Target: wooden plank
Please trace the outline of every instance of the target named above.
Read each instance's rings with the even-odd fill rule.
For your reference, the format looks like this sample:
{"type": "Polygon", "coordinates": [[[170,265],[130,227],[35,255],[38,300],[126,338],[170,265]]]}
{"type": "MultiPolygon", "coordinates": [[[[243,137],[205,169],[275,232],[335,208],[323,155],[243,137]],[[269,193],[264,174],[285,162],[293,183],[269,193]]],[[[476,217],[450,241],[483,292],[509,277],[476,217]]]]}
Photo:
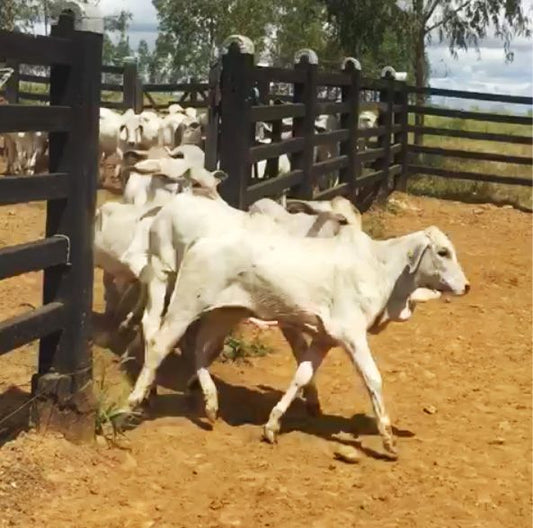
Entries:
{"type": "MultiPolygon", "coordinates": [[[[386,126],[376,126],[378,127],[367,128],[363,129],[359,128],[359,137],[364,138],[374,137],[378,137],[382,136],[386,134],[388,130],[386,126]]],[[[397,133],[402,131],[403,124],[395,124],[390,129],[391,133],[397,133]]]]}
{"type": "Polygon", "coordinates": [[[284,190],[300,184],[303,180],[304,175],[302,170],[294,170],[289,173],[249,186],[246,193],[246,203],[249,205],[261,198],[278,194],[284,190]]]}
{"type": "Polygon", "coordinates": [[[50,237],[42,240],[7,247],[0,249],[0,280],[32,271],[42,270],[57,265],[68,263],[69,243],[64,237],[50,237]]]}
{"type": "Polygon", "coordinates": [[[439,88],[427,87],[419,88],[412,86],[407,86],[408,93],[420,93],[428,95],[433,95],[456,98],[478,100],[502,102],[508,103],[529,105],[533,105],[533,98],[525,96],[516,96],[504,94],[498,94],[483,92],[474,92],[439,88]]]}
{"type": "Polygon", "coordinates": [[[339,129],[330,132],[316,133],[313,138],[313,142],[314,146],[335,143],[345,141],[349,139],[349,129],[339,129]]]}
{"type": "Polygon", "coordinates": [[[266,67],[256,66],[253,71],[252,74],[254,81],[272,82],[289,83],[296,83],[303,82],[305,78],[305,74],[297,69],[290,69],[271,67],[266,67]]]}
{"type": "Polygon", "coordinates": [[[71,108],[67,106],[20,105],[0,105],[0,133],[14,131],[46,131],[50,132],[67,131],[71,128],[71,108]]]}
{"type": "Polygon", "coordinates": [[[17,60],[21,63],[27,64],[44,65],[60,64],[65,65],[72,64],[73,58],[72,41],[69,39],[53,37],[37,36],[22,33],[0,30],[0,48],[2,56],[17,60]]]}
{"type": "Polygon", "coordinates": [[[197,82],[195,83],[175,83],[159,84],[149,83],[143,84],[143,89],[144,91],[160,93],[173,92],[175,91],[180,92],[200,92],[209,90],[209,83],[205,82],[197,82]]]}
{"type": "Polygon", "coordinates": [[[456,130],[445,128],[441,128],[409,125],[406,130],[413,133],[418,132],[424,135],[432,135],[470,139],[475,140],[492,141],[516,144],[532,145],[533,141],[532,136],[519,136],[507,134],[503,134],[462,130],[456,130]]]}
{"type": "Polygon", "coordinates": [[[478,160],[499,162],[524,165],[533,165],[533,157],[517,156],[512,156],[505,154],[480,152],[476,151],[468,151],[456,149],[450,149],[435,147],[409,145],[408,148],[409,153],[417,153],[443,156],[478,160]]]}
{"type": "Polygon", "coordinates": [[[483,173],[477,173],[468,171],[454,171],[440,168],[409,164],[408,167],[409,174],[423,174],[453,179],[459,179],[511,185],[518,185],[532,187],[533,185],[533,178],[513,177],[509,177],[498,175],[494,175],[483,173]]]}
{"type": "Polygon", "coordinates": [[[49,102],[49,95],[48,93],[28,92],[19,92],[18,97],[19,95],[19,99],[44,102],[49,102]]]}
{"type": "Polygon", "coordinates": [[[56,173],[49,174],[26,176],[4,176],[0,178],[0,205],[9,205],[18,203],[65,198],[68,193],[68,173],[56,173]]]}
{"type": "Polygon", "coordinates": [[[41,84],[49,84],[50,80],[49,77],[45,76],[26,74],[21,73],[19,76],[20,81],[41,84]]]}
{"type": "Polygon", "coordinates": [[[311,169],[313,177],[318,177],[318,176],[339,170],[348,166],[348,155],[344,155],[334,158],[330,159],[314,164],[311,169]]]}
{"type": "Polygon", "coordinates": [[[346,182],[341,183],[335,187],[319,192],[314,195],[314,200],[329,200],[337,196],[347,196],[350,191],[350,184],[346,182]]]}
{"type": "Polygon", "coordinates": [[[124,102],[104,101],[100,101],[100,106],[111,109],[122,110],[126,107],[124,107],[124,102]]]}
{"type": "Polygon", "coordinates": [[[381,181],[387,177],[387,174],[385,170],[380,170],[365,175],[357,179],[355,183],[356,188],[364,187],[368,185],[372,185],[377,183],[381,181]]]}
{"type": "Polygon", "coordinates": [[[361,80],[361,90],[379,91],[387,88],[388,84],[388,81],[381,79],[374,79],[363,77],[361,80]]]}
{"type": "Polygon", "coordinates": [[[304,146],[304,138],[298,137],[300,138],[293,138],[265,145],[261,145],[250,148],[250,162],[255,163],[261,160],[280,156],[284,154],[297,152],[302,150],[304,146]]]}
{"type": "Polygon", "coordinates": [[[329,102],[325,103],[317,103],[316,108],[317,106],[317,114],[335,114],[339,113],[340,114],[347,113],[351,112],[351,103],[347,102],[329,102]]]}
{"type": "Polygon", "coordinates": [[[101,83],[101,90],[103,91],[118,92],[123,92],[123,85],[119,84],[109,83],[101,83]]]}
{"type": "Polygon", "coordinates": [[[376,160],[383,157],[385,154],[385,150],[384,146],[379,148],[371,149],[364,150],[366,151],[358,152],[357,155],[358,159],[363,163],[376,160]]]}
{"type": "Polygon", "coordinates": [[[418,114],[465,119],[513,124],[532,126],[533,124],[533,116],[528,116],[506,115],[492,113],[478,112],[433,107],[412,105],[408,105],[408,112],[418,114]]]}
{"type": "Polygon", "coordinates": [[[251,118],[252,122],[263,121],[270,121],[279,120],[291,117],[303,117],[305,114],[305,105],[301,103],[288,103],[290,104],[251,106],[251,118]]]}
{"type": "Polygon", "coordinates": [[[341,72],[319,72],[317,75],[317,86],[349,86],[351,83],[351,76],[341,72]]]}
{"type": "Polygon", "coordinates": [[[54,333],[62,329],[65,323],[66,317],[65,310],[63,304],[59,302],[53,302],[33,310],[0,322],[0,355],[4,354],[14,349],[46,335],[54,333]]]}
{"type": "Polygon", "coordinates": [[[116,74],[123,74],[124,70],[124,66],[107,65],[103,65],[101,68],[101,72],[103,73],[116,74]]]}

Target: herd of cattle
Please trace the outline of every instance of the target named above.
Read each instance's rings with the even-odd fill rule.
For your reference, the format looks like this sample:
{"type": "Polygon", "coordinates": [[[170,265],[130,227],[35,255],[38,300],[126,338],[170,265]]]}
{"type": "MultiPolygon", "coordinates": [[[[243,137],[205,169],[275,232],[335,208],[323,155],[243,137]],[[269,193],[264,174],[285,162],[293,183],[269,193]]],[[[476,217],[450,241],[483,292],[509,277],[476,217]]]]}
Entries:
{"type": "MultiPolygon", "coordinates": [[[[183,109],[179,104],[170,104],[164,111],[158,112],[146,110],[137,115],[130,108],[121,114],[115,111],[102,107],[100,111],[99,127],[100,183],[104,183],[105,177],[103,172],[105,160],[114,157],[115,164],[113,178],[120,183],[119,187],[123,189],[126,183],[129,165],[136,154],[125,156],[126,152],[159,148],[164,157],[168,152],[172,157],[181,156],[180,151],[173,150],[183,145],[195,145],[205,150],[205,136],[207,124],[207,114],[198,112],[192,108],[183,109]]],[[[16,175],[32,175],[46,170],[48,166],[48,138],[45,132],[11,132],[3,135],[4,152],[6,160],[6,173],[16,175]]],[[[340,124],[335,116],[321,115],[315,119],[315,132],[322,133],[339,128],[340,124]]],[[[315,146],[314,162],[321,162],[338,155],[338,146],[329,144],[315,146]]],[[[257,144],[268,144],[272,139],[272,126],[266,123],[259,122],[256,126],[256,135],[255,140],[257,144]]],[[[371,111],[363,111],[359,117],[359,128],[376,127],[377,115],[371,111]]],[[[263,179],[266,173],[266,159],[256,164],[252,173],[252,178],[263,179]]],[[[291,168],[289,158],[286,154],[279,157],[278,166],[278,174],[290,172],[291,168]]],[[[329,176],[322,176],[317,182],[317,187],[322,190],[337,183],[336,179],[329,176]]],[[[286,139],[292,135],[292,119],[283,119],[281,138],[286,139]]],[[[360,148],[366,148],[364,141],[360,148]]]]}
{"type": "Polygon", "coordinates": [[[105,202],[96,212],[94,248],[95,266],[103,269],[107,320],[116,322],[118,332],[129,328],[135,334],[125,355],[136,355],[139,343],[144,349],[144,363],[123,412],[130,413],[153,394],[157,367],[174,350],[194,355],[195,372],[188,385],[202,388],[208,420],[215,421],[218,410],[217,390],[207,368],[222,350],[226,336],[242,320],[278,326],[289,344],[298,365],[290,387],[272,411],[263,431],[264,438],[273,443],[280,428],[280,419],[301,390],[310,413],[317,414],[320,408],[314,376],[330,347],[341,346],[351,358],[367,387],[387,454],[394,458],[397,452],[382,394],[382,380],[368,345],[367,332],[382,330],[388,322],[409,320],[416,302],[439,297],[442,291],[462,296],[470,289],[451,242],[436,226],[392,239],[376,241],[363,232],[360,212],[344,197],[320,201],[286,200],[284,205],[264,197],[244,211],[232,207],[222,199],[216,188],[227,176],[223,171],[205,169],[201,140],[202,120],[191,111],[170,108],[157,133],[149,121],[130,113],[137,125],[132,127],[127,118],[117,122],[118,132],[113,148],[122,149],[121,175],[125,182],[122,201],[105,202]],[[151,144],[146,139],[165,136],[172,141],[168,144],[151,144]],[[133,297],[134,303],[124,312],[124,303],[133,297]]]}
{"type": "MultiPolygon", "coordinates": [[[[163,115],[148,110],[136,115],[130,110],[121,115],[105,108],[100,109],[100,161],[114,154],[120,158],[115,170],[122,184],[122,201],[108,201],[97,209],[94,225],[94,265],[103,270],[106,318],[119,331],[130,330],[134,336],[124,356],[137,355],[139,344],[144,351],[144,363],[123,412],[128,415],[154,393],[156,371],[164,358],[174,350],[194,355],[195,371],[187,386],[201,388],[208,420],[215,421],[218,410],[218,394],[208,368],[221,351],[226,337],[239,322],[247,320],[261,327],[277,325],[288,342],[298,366],[287,391],[272,410],[262,432],[265,440],[275,442],[282,416],[301,391],[310,414],[321,413],[314,376],[326,354],[333,346],[340,346],[347,352],[368,390],[385,450],[392,459],[398,455],[382,394],[382,379],[368,345],[367,332],[381,331],[389,321],[407,321],[411,316],[416,303],[440,297],[442,291],[463,296],[470,288],[450,239],[435,226],[388,240],[374,240],[362,230],[361,215],[351,202],[342,197],[319,201],[259,199],[246,212],[232,207],[220,197],[217,187],[228,175],[220,170],[206,170],[204,149],[206,118],[195,111],[171,104],[163,115]]],[[[37,132],[4,134],[9,174],[33,174],[42,162],[46,167],[47,135],[37,132]]],[[[316,122],[317,134],[339,126],[331,116],[320,116],[316,122]]],[[[271,128],[265,123],[256,124],[256,142],[271,142],[271,128]]],[[[364,111],[358,120],[361,128],[375,126],[377,115],[364,111]]],[[[315,162],[336,155],[334,151],[317,147],[315,162]]],[[[278,165],[280,173],[291,169],[289,160],[281,156],[278,165]]],[[[256,178],[264,177],[266,162],[260,162],[253,173],[256,178]]],[[[290,134],[291,123],[287,123],[282,138],[290,134]]]]}

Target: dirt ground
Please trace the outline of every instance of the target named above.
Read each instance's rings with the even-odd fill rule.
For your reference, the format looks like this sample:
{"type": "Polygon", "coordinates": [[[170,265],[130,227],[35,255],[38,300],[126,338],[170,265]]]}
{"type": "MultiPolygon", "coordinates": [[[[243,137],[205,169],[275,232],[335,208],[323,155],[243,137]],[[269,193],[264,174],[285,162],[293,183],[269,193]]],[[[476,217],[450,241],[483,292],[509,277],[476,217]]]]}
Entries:
{"type": "MultiPolygon", "coordinates": [[[[516,210],[401,196],[409,209],[379,215],[388,235],[398,235],[435,223],[451,236],[473,288],[468,296],[420,304],[410,322],[392,325],[381,335],[371,337],[371,346],[384,379],[385,397],[398,439],[400,457],[395,463],[380,458],[382,448],[371,418],[370,403],[350,363],[340,350],[331,351],[317,377],[324,416],[309,418],[299,401],[286,414],[278,445],[273,446],[260,442],[261,426],[294,373],[294,361],[277,330],[260,334],[272,353],[243,362],[217,362],[212,368],[220,396],[221,415],[213,430],[207,426],[199,399],[186,398],[183,391],[189,365],[174,357],[161,368],[159,396],[149,417],[112,447],[102,442],[89,446],[75,446],[54,435],[42,436],[15,430],[28,405],[8,420],[1,418],[28,401],[29,381],[36,361],[34,344],[0,357],[0,481],[0,526],[43,527],[169,528],[174,527],[330,527],[475,528],[531,526],[531,216],[516,210]],[[361,461],[352,465],[333,459],[333,450],[342,442],[359,447],[361,461]]],[[[42,204],[0,208],[0,247],[42,236],[44,226],[42,204]]],[[[0,320],[40,303],[40,274],[34,273],[0,282],[0,320]]],[[[105,386],[124,391],[113,352],[95,346],[95,370],[105,386]]],[[[102,310],[101,275],[97,273],[95,311],[102,310]]]]}

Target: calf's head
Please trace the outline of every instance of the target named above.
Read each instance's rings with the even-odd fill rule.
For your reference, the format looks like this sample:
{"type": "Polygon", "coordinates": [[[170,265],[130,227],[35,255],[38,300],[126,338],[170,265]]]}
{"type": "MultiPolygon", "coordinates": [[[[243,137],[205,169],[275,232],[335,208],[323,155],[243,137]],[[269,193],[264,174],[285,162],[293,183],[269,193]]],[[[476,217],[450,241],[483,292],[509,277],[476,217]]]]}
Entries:
{"type": "Polygon", "coordinates": [[[454,246],[447,236],[435,226],[430,226],[422,232],[421,239],[414,249],[410,250],[408,257],[408,267],[410,272],[414,274],[417,286],[432,289],[443,292],[449,292],[455,295],[465,295],[470,289],[470,285],[458,260],[454,246]]]}

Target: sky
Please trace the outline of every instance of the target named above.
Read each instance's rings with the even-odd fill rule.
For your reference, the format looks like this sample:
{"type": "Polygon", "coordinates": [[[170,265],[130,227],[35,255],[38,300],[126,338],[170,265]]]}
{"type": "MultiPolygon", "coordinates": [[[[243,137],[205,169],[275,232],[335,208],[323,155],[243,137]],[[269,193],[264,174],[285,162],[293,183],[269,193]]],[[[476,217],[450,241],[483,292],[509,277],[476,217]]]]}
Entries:
{"type": "MultiPolygon", "coordinates": [[[[480,44],[479,54],[475,49],[460,53],[456,60],[451,56],[445,43],[435,43],[429,46],[428,51],[431,66],[430,85],[434,87],[531,96],[533,91],[533,40],[522,38],[515,39],[512,46],[514,53],[514,62],[506,63],[501,41],[493,37],[489,37],[480,44]]],[[[157,35],[157,16],[151,0],[100,0],[100,7],[105,16],[124,9],[133,13],[133,20],[130,30],[130,43],[135,50],[141,39],[145,39],[151,47],[154,43],[157,35]]],[[[533,0],[523,0],[524,6],[530,17],[533,18],[533,0]]],[[[444,98],[434,98],[435,103],[447,104],[444,98]]],[[[479,107],[494,106],[494,103],[488,103],[479,107]]]]}

